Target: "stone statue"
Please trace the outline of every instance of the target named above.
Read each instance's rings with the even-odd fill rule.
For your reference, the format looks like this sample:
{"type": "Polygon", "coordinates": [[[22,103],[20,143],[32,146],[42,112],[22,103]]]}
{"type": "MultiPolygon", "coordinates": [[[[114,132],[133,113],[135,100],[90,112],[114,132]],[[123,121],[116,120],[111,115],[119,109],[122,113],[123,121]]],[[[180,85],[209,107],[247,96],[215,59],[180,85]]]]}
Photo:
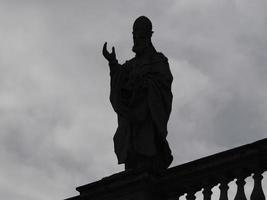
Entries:
{"type": "Polygon", "coordinates": [[[123,64],[119,64],[116,57],[115,49],[113,46],[111,52],[107,52],[107,43],[104,44],[102,53],[109,63],[111,80],[110,101],[114,110],[117,114],[118,118],[118,127],[114,136],[114,144],[115,152],[117,156],[119,164],[125,163],[125,170],[134,170],[160,172],[168,168],[173,159],[168,143],[166,139],[167,133],[167,123],[170,115],[172,104],[172,97],[171,86],[173,78],[169,66],[167,58],[163,54],[156,51],[151,41],[152,34],[153,34],[151,21],[146,16],[141,16],[136,19],[133,25],[133,40],[134,44],[132,50],[136,56],[123,64]]]}

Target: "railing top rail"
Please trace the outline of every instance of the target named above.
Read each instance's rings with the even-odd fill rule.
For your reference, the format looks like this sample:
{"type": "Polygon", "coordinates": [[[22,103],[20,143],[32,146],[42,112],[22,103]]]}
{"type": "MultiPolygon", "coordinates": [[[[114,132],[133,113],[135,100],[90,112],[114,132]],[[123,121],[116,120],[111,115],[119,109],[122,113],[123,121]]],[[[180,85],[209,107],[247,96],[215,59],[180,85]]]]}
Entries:
{"type": "Polygon", "coordinates": [[[267,138],[255,142],[231,149],[196,160],[168,169],[165,173],[159,180],[159,188],[162,188],[164,190],[168,190],[170,194],[172,190],[176,192],[179,187],[179,191],[183,192],[189,189],[198,190],[202,188],[206,185],[215,185],[223,181],[230,181],[240,176],[246,177],[250,175],[256,171],[260,171],[262,172],[267,170],[267,138]],[[165,187],[166,184],[169,187],[165,187]]]}
{"type": "Polygon", "coordinates": [[[197,166],[198,168],[203,165],[209,167],[213,166],[217,166],[219,164],[223,164],[229,162],[241,161],[239,159],[256,158],[253,156],[261,154],[262,152],[265,156],[267,153],[267,138],[263,139],[255,142],[244,145],[228,150],[221,152],[208,156],[189,162],[173,167],[167,170],[165,174],[165,176],[169,174],[175,173],[184,169],[188,169],[194,166],[197,166]]]}

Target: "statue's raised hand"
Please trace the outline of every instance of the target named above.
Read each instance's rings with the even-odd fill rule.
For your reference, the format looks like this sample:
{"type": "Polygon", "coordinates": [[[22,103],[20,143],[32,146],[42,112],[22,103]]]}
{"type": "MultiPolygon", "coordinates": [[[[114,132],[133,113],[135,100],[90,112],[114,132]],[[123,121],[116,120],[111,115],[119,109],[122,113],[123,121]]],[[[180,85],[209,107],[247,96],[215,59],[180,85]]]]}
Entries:
{"type": "Polygon", "coordinates": [[[105,42],[103,48],[102,53],[106,60],[108,60],[110,62],[115,62],[117,61],[116,56],[115,49],[116,48],[112,47],[112,52],[110,53],[107,49],[107,42],[105,42]]]}

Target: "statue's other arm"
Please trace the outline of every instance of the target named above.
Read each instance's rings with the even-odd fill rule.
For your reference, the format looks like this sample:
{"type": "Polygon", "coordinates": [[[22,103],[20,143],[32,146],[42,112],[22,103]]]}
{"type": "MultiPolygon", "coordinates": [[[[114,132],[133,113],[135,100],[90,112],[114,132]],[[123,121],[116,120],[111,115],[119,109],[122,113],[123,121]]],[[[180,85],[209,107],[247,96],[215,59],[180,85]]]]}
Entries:
{"type": "Polygon", "coordinates": [[[145,73],[143,75],[139,74],[135,79],[135,83],[133,85],[137,86],[133,91],[132,97],[130,101],[130,107],[134,107],[131,113],[134,120],[141,121],[145,120],[148,109],[150,110],[149,114],[157,116],[160,114],[162,119],[155,121],[167,121],[170,113],[172,97],[171,91],[171,87],[172,77],[169,67],[168,61],[164,57],[158,60],[158,62],[154,63],[152,67],[145,73]]]}

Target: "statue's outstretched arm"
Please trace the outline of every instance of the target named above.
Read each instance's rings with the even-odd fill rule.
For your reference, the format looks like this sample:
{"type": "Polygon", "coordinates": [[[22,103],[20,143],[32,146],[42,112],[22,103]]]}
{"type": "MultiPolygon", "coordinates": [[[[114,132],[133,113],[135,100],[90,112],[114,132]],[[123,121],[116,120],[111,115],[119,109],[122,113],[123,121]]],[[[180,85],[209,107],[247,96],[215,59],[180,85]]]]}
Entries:
{"type": "Polygon", "coordinates": [[[105,58],[109,63],[110,69],[110,71],[113,71],[119,68],[120,68],[121,65],[119,64],[117,59],[116,56],[115,48],[113,47],[112,46],[112,50],[110,53],[107,49],[107,42],[105,42],[103,46],[102,53],[105,58]]]}

